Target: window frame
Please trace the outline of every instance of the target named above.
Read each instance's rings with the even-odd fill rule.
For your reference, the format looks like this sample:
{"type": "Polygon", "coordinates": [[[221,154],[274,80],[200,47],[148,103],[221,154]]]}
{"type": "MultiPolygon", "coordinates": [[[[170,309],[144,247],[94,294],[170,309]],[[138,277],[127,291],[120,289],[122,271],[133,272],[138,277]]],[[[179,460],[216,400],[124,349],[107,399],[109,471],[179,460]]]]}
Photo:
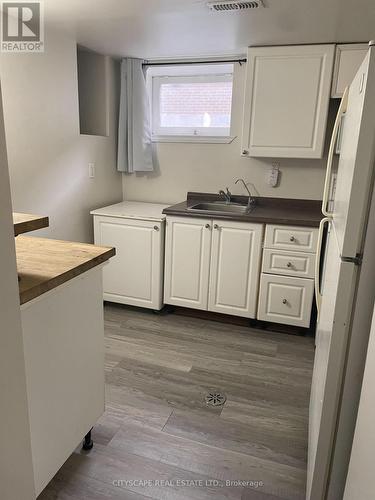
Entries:
{"type": "Polygon", "coordinates": [[[163,83],[167,82],[172,83],[176,82],[185,83],[195,82],[200,83],[226,81],[231,81],[233,89],[234,64],[201,64],[197,63],[192,65],[160,66],[149,66],[147,69],[147,86],[150,100],[151,136],[153,142],[191,142],[214,143],[228,143],[232,142],[234,138],[231,134],[233,109],[233,92],[232,95],[232,101],[230,123],[230,127],[227,128],[223,127],[161,127],[159,122],[160,118],[160,88],[163,83]]]}

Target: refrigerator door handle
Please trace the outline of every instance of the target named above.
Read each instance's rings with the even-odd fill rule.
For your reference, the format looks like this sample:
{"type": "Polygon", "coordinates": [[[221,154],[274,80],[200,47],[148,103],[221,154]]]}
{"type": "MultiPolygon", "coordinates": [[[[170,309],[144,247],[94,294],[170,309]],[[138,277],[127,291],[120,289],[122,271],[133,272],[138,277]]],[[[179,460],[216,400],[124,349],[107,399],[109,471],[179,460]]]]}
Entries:
{"type": "Polygon", "coordinates": [[[322,208],[322,212],[325,217],[330,217],[334,214],[328,211],[329,192],[330,192],[331,179],[333,160],[336,147],[336,143],[337,139],[340,129],[340,125],[342,117],[345,113],[347,109],[349,89],[349,87],[347,87],[344,92],[339,108],[336,119],[331,140],[328,157],[325,183],[323,195],[322,208]]]}
{"type": "Polygon", "coordinates": [[[322,251],[322,245],[324,230],[326,224],[332,221],[332,218],[326,217],[321,220],[319,228],[318,239],[316,259],[315,268],[315,293],[318,315],[318,319],[319,317],[320,309],[322,298],[321,290],[320,285],[320,263],[322,251]]]}

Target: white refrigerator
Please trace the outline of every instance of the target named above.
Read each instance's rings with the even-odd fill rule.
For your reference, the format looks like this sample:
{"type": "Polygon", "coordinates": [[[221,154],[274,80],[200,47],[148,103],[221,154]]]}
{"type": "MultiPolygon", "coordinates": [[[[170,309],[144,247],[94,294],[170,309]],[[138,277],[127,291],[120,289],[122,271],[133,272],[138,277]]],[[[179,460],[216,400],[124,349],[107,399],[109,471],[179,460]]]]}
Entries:
{"type": "Polygon", "coordinates": [[[307,485],[307,500],[342,500],[352,444],[375,297],[375,197],[373,187],[374,179],[375,139],[375,42],[371,42],[368,53],[351,85],[342,99],[334,129],[329,155],[322,209],[324,217],[321,223],[318,252],[320,257],[324,230],[327,234],[323,266],[317,258],[316,285],[316,294],[319,312],[317,328],[316,345],[310,404],[307,485]],[[338,143],[340,151],[336,177],[336,186],[333,204],[329,202],[329,196],[333,161],[338,143]]]}

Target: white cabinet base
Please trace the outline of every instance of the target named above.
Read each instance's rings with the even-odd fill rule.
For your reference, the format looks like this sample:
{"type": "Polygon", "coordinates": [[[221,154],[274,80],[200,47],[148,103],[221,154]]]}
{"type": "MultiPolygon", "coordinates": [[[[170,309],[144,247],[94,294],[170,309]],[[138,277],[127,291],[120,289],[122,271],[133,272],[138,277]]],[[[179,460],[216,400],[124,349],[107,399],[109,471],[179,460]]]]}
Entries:
{"type": "Polygon", "coordinates": [[[262,274],[261,279],[259,299],[258,319],[261,320],[309,328],[310,323],[313,297],[314,291],[314,281],[310,279],[297,278],[291,277],[262,274]]]}
{"type": "Polygon", "coordinates": [[[102,266],[81,275],[21,307],[27,389],[28,395],[32,453],[36,492],[37,496],[54,476],[104,411],[104,330],[102,296],[102,266]]]}
{"type": "Polygon", "coordinates": [[[104,270],[103,282],[104,292],[104,300],[158,310],[163,307],[163,281],[164,233],[165,223],[160,221],[151,221],[94,215],[95,244],[103,246],[113,246],[116,250],[116,256],[112,258],[104,270]]]}

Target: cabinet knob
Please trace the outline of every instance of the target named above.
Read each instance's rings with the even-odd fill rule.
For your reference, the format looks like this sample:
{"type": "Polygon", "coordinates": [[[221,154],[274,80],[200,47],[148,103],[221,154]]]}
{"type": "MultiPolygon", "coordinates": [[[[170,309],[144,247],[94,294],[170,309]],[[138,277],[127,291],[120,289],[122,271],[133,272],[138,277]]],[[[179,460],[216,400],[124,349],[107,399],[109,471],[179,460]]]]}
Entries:
{"type": "Polygon", "coordinates": [[[218,230],[219,229],[219,225],[218,224],[214,224],[214,229],[218,230]]]}
{"type": "Polygon", "coordinates": [[[293,236],[291,236],[290,239],[291,242],[294,242],[295,241],[295,237],[293,236]]]}
{"type": "Polygon", "coordinates": [[[242,152],[243,155],[248,155],[249,151],[244,149],[242,152]]]}
{"type": "Polygon", "coordinates": [[[287,299],[283,299],[282,303],[285,304],[289,303],[288,302],[287,299]]]}
{"type": "Polygon", "coordinates": [[[210,229],[210,224],[207,223],[205,226],[206,229],[210,229]]]}
{"type": "Polygon", "coordinates": [[[159,227],[156,225],[155,224],[154,229],[155,231],[159,231],[159,227]]]}
{"type": "Polygon", "coordinates": [[[291,268],[292,267],[292,263],[290,262],[288,262],[287,265],[288,268],[291,268]]]}

